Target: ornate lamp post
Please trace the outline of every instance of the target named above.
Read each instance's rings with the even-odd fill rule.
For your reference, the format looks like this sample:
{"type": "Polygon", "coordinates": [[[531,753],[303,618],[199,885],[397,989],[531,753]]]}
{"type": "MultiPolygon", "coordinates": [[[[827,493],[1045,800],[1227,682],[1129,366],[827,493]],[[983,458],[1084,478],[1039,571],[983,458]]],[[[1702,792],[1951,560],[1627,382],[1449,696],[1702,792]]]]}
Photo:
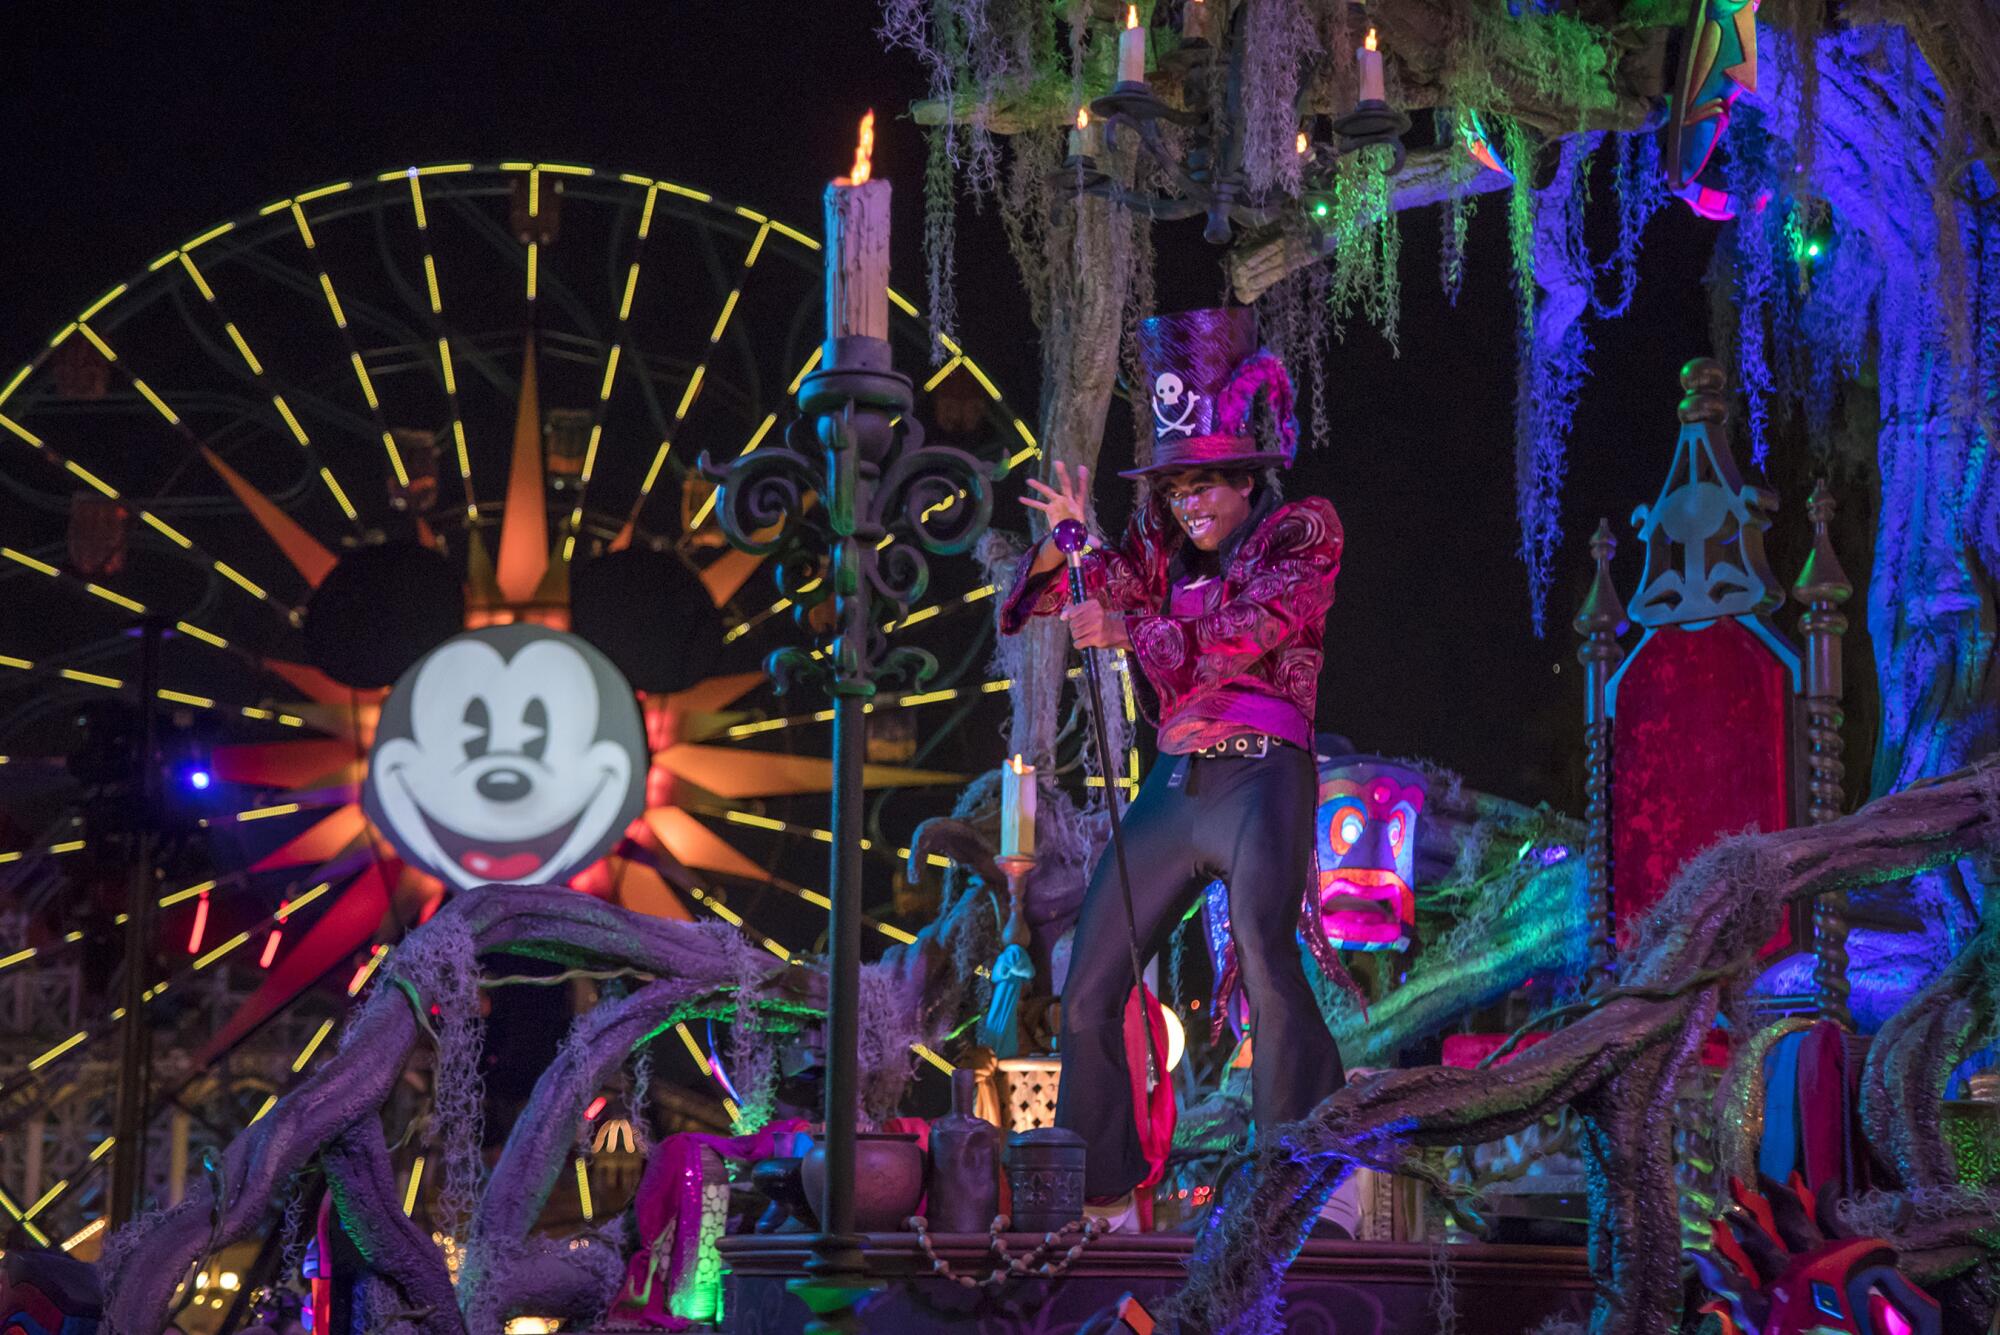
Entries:
{"type": "Polygon", "coordinates": [[[911,646],[888,647],[882,624],[888,615],[903,616],[928,585],[927,555],[964,553],[989,524],[993,482],[1007,469],[951,447],[927,444],[914,416],[911,380],[893,369],[886,314],[889,182],[869,179],[870,112],[853,174],[832,183],[826,192],[827,332],[820,366],[798,388],[800,416],[787,430],[785,445],[753,451],[723,466],[701,458],[701,472],[718,482],[717,518],[730,543],[742,551],[777,556],[776,579],[801,625],[830,597],[834,610],[832,637],[815,650],[788,646],[767,661],[782,691],[808,678],[833,696],[833,788],[825,1106],[826,1187],[808,1280],[793,1287],[821,1318],[816,1329],[835,1329],[866,1284],[860,1240],[853,1232],[854,1153],[857,1110],[858,981],[862,901],[863,781],[867,702],[884,684],[921,684],[938,666],[931,654],[911,646]]]}

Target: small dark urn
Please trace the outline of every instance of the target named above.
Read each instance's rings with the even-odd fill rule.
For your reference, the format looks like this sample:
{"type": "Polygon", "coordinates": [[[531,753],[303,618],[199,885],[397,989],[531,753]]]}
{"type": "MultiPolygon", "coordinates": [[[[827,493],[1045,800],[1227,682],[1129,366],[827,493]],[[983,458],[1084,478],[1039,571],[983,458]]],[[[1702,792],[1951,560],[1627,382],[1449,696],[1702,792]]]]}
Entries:
{"type": "Polygon", "coordinates": [[[1044,1127],[1011,1135],[1006,1152],[1006,1168],[1012,1199],[1011,1221],[1014,1232],[1049,1232],[1083,1217],[1085,1143],[1080,1135],[1061,1127],[1044,1127]]]}
{"type": "Polygon", "coordinates": [[[813,1217],[802,1185],[802,1160],[797,1157],[782,1157],[758,1161],[751,1170],[751,1185],[770,1201],[769,1207],[756,1223],[755,1232],[760,1233],[776,1233],[788,1222],[795,1218],[810,1228],[813,1217]]]}
{"type": "Polygon", "coordinates": [[[988,1230],[999,1209],[998,1175],[1000,1170],[1001,1146],[999,1128],[973,1113],[976,1096],[976,1074],[964,1068],[952,1073],[953,1113],[933,1123],[929,1140],[931,1160],[926,1213],[930,1230],[939,1233],[983,1233],[988,1230]]]}
{"type": "MultiPolygon", "coordinates": [[[[858,1232],[879,1233],[902,1231],[906,1219],[915,1214],[924,1190],[924,1154],[915,1135],[862,1132],[857,1134],[854,1173],[854,1226],[858,1232]]],[[[801,1167],[805,1196],[816,1217],[822,1218],[826,1185],[825,1138],[816,1134],[801,1167]]]]}

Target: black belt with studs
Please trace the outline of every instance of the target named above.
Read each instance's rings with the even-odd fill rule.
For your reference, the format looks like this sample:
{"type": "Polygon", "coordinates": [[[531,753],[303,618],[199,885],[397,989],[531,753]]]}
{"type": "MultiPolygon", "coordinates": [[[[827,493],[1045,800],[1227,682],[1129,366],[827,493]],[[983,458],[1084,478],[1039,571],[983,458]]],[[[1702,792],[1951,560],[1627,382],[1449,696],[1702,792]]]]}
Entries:
{"type": "Polygon", "coordinates": [[[1195,757],[1206,759],[1231,758],[1261,758],[1266,756],[1273,745],[1283,745],[1283,741],[1264,734],[1236,734],[1192,753],[1195,757]]]}

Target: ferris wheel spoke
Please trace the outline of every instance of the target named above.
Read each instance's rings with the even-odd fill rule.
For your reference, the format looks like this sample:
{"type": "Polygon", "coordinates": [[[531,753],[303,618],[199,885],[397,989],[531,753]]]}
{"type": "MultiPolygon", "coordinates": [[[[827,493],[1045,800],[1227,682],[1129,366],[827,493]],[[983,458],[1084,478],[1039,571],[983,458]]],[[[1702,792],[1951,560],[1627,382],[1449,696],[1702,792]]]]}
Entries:
{"type": "MultiPolygon", "coordinates": [[[[289,622],[293,610],[233,567],[215,557],[183,532],[142,503],[127,498],[116,488],[39,436],[11,419],[0,415],[0,423],[36,450],[37,457],[49,466],[61,469],[80,479],[104,497],[128,506],[144,523],[237,588],[289,622]]],[[[219,648],[227,647],[227,641],[212,632],[181,622],[178,628],[219,648]]]]}
{"type": "Polygon", "coordinates": [[[358,525],[358,514],[345,492],[304,430],[283,394],[275,390],[265,367],[238,323],[231,319],[213,285],[191,254],[184,250],[178,254],[178,263],[203,299],[205,307],[221,325],[258,388],[269,396],[271,406],[287,432],[296,440],[327,490],[351,525],[358,525]]]}
{"type": "MultiPolygon", "coordinates": [[[[304,728],[308,720],[296,714],[263,706],[234,704],[201,694],[164,687],[156,689],[155,698],[163,702],[293,728],[304,728]]],[[[125,679],[46,661],[40,662],[0,651],[0,669],[55,678],[78,685],[125,694],[128,685],[125,679]]],[[[189,631],[196,629],[186,623],[178,623],[180,630],[189,631]]],[[[204,633],[196,638],[214,638],[204,633]]]]}
{"type": "MultiPolygon", "coordinates": [[[[626,273],[610,347],[605,358],[597,400],[593,407],[591,424],[573,509],[567,521],[562,556],[566,563],[572,557],[585,512],[585,500],[596,466],[609,402],[615,389],[621,353],[627,337],[643,261],[651,232],[660,191],[657,185],[647,187],[634,242],[633,255],[626,273]]],[[[761,246],[763,234],[761,230],[755,247],[761,246]]],[[[629,541],[629,535],[621,534],[619,539],[629,541]]]]}
{"type": "MultiPolygon", "coordinates": [[[[700,393],[711,359],[726,332],[742,296],[750,274],[759,260],[771,232],[780,225],[765,217],[739,209],[739,213],[753,218],[760,223],[741,265],[735,282],[713,322],[702,354],[689,378],[635,500],[628,526],[634,526],[671,452],[673,444],[700,393]]],[[[775,423],[778,415],[774,412],[764,419],[740,454],[754,450],[775,423]]],[[[786,392],[790,396],[820,356],[817,350],[786,392]]],[[[713,503],[712,493],[700,516],[690,526],[690,530],[700,527],[713,503]]]]}
{"type": "MultiPolygon", "coordinates": [[[[278,507],[253,488],[195,436],[181,415],[134,371],[129,358],[120,356],[100,334],[81,321],[76,329],[100,354],[133,385],[136,391],[154,407],[185,446],[202,457],[253,515],[309,585],[316,585],[333,563],[331,555],[278,507]]],[[[319,474],[350,516],[353,510],[328,471],[322,466],[319,474]]],[[[247,583],[241,574],[217,561],[217,571],[240,585],[247,583]]],[[[248,347],[239,332],[235,338],[248,357],[248,347]]],[[[245,587],[263,594],[261,586],[250,584],[245,587]]]]}
{"type": "Polygon", "coordinates": [[[296,233],[316,273],[329,315],[345,350],[359,391],[366,406],[370,421],[382,444],[398,486],[407,489],[410,485],[410,477],[397,442],[383,412],[381,401],[362,350],[354,336],[353,328],[311,229],[310,221],[301,205],[295,199],[290,207],[296,233]]]}
{"type": "Polygon", "coordinates": [[[429,229],[429,216],[422,187],[423,171],[413,166],[406,175],[420,246],[425,279],[425,298],[436,348],[439,370],[447,401],[453,449],[461,481],[467,523],[475,523],[477,518],[477,500],[449,330],[444,315],[441,283],[429,229]]]}

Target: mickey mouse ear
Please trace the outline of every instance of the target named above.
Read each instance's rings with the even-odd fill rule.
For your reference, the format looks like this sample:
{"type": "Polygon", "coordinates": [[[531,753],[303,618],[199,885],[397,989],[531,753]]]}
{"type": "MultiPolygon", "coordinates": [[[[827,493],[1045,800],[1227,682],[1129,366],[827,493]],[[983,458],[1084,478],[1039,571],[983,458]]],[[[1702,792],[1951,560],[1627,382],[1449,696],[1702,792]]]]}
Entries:
{"type": "Polygon", "coordinates": [[[409,542],[360,548],[343,555],[307,601],[302,629],[307,661],[343,685],[360,690],[392,686],[420,657],[462,630],[465,618],[464,589],[446,559],[436,552],[409,542]]]}
{"type": "Polygon", "coordinates": [[[637,690],[663,693],[684,690],[713,675],[723,649],[721,616],[696,573],[673,553],[636,547],[601,555],[577,567],[571,582],[571,629],[602,651],[637,690]]]}

